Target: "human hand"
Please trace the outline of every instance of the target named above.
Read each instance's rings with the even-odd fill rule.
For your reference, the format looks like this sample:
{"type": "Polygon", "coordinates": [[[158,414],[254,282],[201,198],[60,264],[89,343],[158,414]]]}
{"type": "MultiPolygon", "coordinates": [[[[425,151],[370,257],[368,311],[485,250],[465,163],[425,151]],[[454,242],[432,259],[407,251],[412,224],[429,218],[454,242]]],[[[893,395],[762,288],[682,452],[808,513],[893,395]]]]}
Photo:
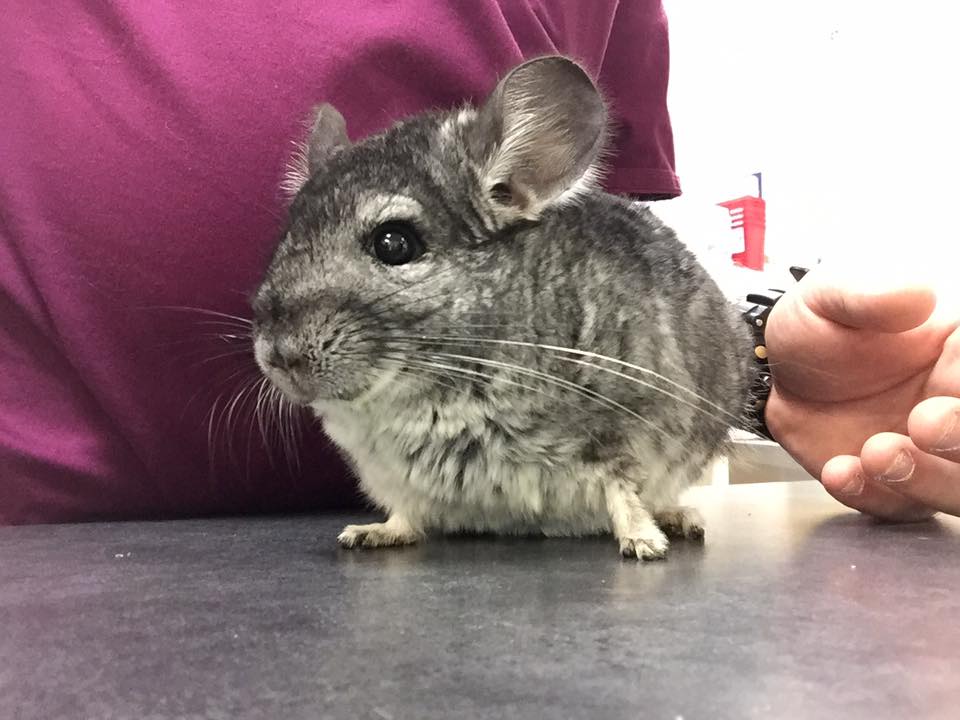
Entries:
{"type": "Polygon", "coordinates": [[[780,299],[768,318],[766,340],[774,382],[765,415],[768,428],[779,443],[841,503],[875,516],[892,520],[916,520],[940,511],[960,516],[960,314],[937,297],[932,286],[882,281],[849,281],[818,267],[780,299]]]}

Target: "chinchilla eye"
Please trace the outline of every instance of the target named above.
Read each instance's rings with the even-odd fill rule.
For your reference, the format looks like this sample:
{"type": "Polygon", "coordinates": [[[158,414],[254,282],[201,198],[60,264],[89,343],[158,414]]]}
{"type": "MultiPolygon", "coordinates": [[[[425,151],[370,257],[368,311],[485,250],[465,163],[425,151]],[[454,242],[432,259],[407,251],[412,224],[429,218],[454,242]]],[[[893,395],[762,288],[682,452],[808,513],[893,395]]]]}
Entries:
{"type": "Polygon", "coordinates": [[[382,262],[389,265],[402,265],[417,259],[424,251],[424,246],[416,230],[408,223],[391,221],[378,226],[372,233],[372,252],[382,262]]]}

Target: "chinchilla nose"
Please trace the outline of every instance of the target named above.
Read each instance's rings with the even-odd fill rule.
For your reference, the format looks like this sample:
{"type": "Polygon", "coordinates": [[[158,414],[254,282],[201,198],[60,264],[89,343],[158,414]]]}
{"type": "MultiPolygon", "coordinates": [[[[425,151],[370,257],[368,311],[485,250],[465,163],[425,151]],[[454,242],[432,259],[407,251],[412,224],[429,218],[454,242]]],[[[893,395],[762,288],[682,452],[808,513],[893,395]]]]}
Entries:
{"type": "Polygon", "coordinates": [[[296,370],[304,366],[305,361],[301,354],[288,342],[281,340],[276,340],[272,344],[268,351],[265,361],[268,365],[274,368],[289,371],[296,370]]]}

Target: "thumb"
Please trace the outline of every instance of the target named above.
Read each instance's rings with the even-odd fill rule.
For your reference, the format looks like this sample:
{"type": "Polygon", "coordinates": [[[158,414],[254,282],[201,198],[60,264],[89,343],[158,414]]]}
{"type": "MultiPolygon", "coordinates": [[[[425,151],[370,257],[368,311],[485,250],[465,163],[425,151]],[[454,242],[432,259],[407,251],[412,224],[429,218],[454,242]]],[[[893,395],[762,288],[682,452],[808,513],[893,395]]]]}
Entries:
{"type": "Polygon", "coordinates": [[[951,329],[928,321],[938,302],[932,288],[924,284],[899,282],[879,274],[869,276],[853,274],[849,277],[831,268],[817,267],[775,305],[769,317],[766,335],[767,347],[775,381],[781,388],[806,399],[832,402],[867,396],[894,386],[930,365],[939,354],[941,344],[951,329]]]}
{"type": "Polygon", "coordinates": [[[875,267],[868,273],[861,271],[846,273],[841,278],[838,271],[831,268],[817,269],[804,278],[799,289],[808,308],[818,316],[846,327],[884,333],[899,333],[918,327],[930,317],[937,303],[933,288],[922,282],[894,277],[894,270],[878,271],[875,267]]]}

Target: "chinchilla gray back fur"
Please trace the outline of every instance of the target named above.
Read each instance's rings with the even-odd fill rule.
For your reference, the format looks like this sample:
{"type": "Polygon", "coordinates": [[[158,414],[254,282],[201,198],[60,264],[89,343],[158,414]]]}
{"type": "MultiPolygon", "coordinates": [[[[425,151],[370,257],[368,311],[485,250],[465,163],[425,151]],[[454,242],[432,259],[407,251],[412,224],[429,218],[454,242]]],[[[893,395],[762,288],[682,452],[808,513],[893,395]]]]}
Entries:
{"type": "Polygon", "coordinates": [[[594,182],[607,124],[605,104],[581,68],[564,58],[543,58],[523,64],[504,78],[483,106],[418,116],[352,145],[340,114],[326,104],[316,110],[286,230],[255,298],[255,353],[266,376],[291,400],[311,406],[352,463],[364,492],[389,516],[385,523],[347,527],[339,541],[351,547],[412,543],[432,530],[579,534],[613,531],[623,554],[647,559],[664,556],[668,535],[703,536],[696,512],[676,505],[679,493],[698,478],[745,410],[752,372],[748,334],[735,312],[693,256],[647,208],[596,189],[594,182]]]}

